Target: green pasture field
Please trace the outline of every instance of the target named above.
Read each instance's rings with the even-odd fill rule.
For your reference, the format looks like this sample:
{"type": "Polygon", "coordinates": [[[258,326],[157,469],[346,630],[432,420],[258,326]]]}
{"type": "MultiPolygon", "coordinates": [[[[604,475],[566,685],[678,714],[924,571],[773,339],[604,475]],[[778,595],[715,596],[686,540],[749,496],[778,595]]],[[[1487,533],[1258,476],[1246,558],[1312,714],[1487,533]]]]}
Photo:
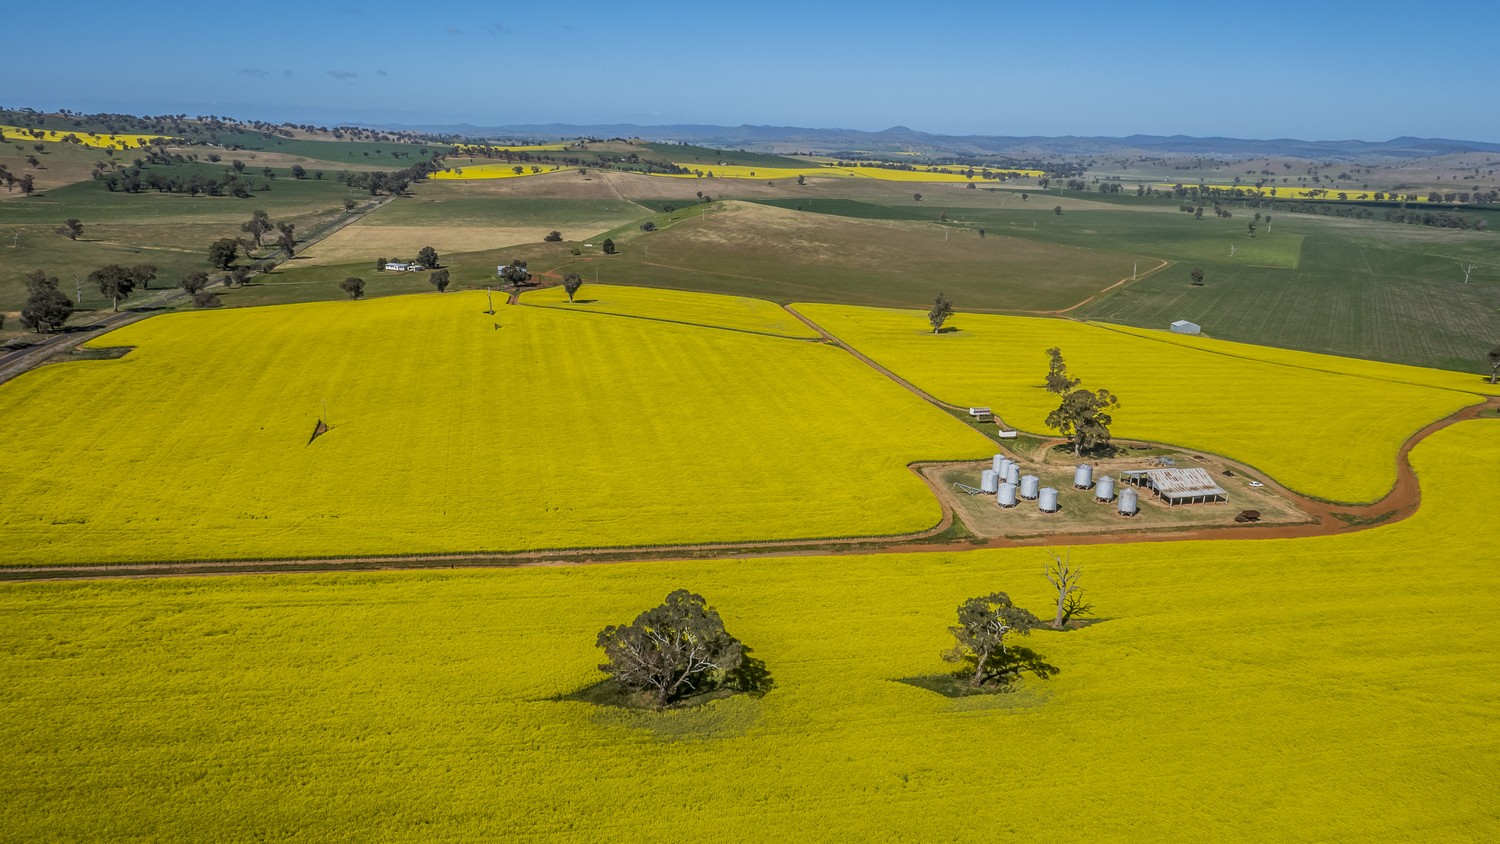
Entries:
{"type": "MultiPolygon", "coordinates": [[[[303,139],[268,137],[259,132],[218,132],[218,143],[224,146],[238,146],[245,150],[276,152],[361,169],[404,169],[435,154],[444,154],[451,148],[444,144],[303,139]]],[[[236,157],[236,149],[204,148],[222,155],[226,162],[236,157]]]]}
{"type": "Polygon", "coordinates": [[[1063,247],[997,236],[983,238],[966,229],[947,230],[936,223],[871,221],[767,209],[760,205],[716,202],[711,206],[693,206],[673,213],[680,220],[648,234],[633,226],[610,233],[620,252],[597,258],[599,271],[611,275],[615,283],[679,288],[744,295],[776,301],[828,301],[911,307],[929,302],[941,291],[965,308],[988,310],[1050,310],[1070,307],[1131,273],[1132,263],[1149,261],[1141,256],[1091,249],[1063,247]]]}
{"type": "Polygon", "coordinates": [[[1205,286],[1191,287],[1186,263],[1124,287],[1085,307],[1081,315],[1094,319],[1162,329],[1176,318],[1199,323],[1206,334],[1224,339],[1463,371],[1488,371],[1483,359],[1500,339],[1500,266],[1493,264],[1475,270],[1468,285],[1463,283],[1458,261],[1392,241],[1322,232],[1306,237],[1297,269],[1280,269],[1204,262],[1205,286]]]}
{"type": "MultiPolygon", "coordinates": [[[[109,191],[103,183],[90,179],[25,197],[0,201],[0,304],[0,311],[19,309],[25,301],[24,274],[37,268],[59,278],[66,293],[76,294],[76,281],[106,263],[152,263],[158,267],[159,285],[172,286],[189,270],[210,270],[206,249],[217,238],[242,236],[239,227],[256,210],[266,210],[273,221],[295,222],[300,235],[342,215],[344,198],[366,201],[369,196],[355,193],[331,180],[295,179],[282,170],[267,191],[254,191],[249,199],[171,194],[149,190],[134,194],[109,191]],[[67,218],[78,218],[84,225],[84,236],[73,242],[54,232],[67,218]]],[[[90,291],[85,284],[83,307],[97,306],[105,302],[96,289],[90,291]]],[[[182,168],[210,168],[209,172],[221,172],[221,165],[186,165],[182,168]]]]}
{"type": "Polygon", "coordinates": [[[815,166],[807,160],[770,154],[708,148],[700,146],[645,142],[634,145],[653,152],[652,159],[686,165],[707,165],[720,164],[793,168],[815,166]]]}
{"type": "Polygon", "coordinates": [[[361,220],[361,225],[539,227],[545,232],[549,227],[567,233],[570,225],[608,218],[645,219],[651,211],[627,200],[512,197],[494,194],[476,194],[466,183],[435,181],[422,184],[413,197],[398,199],[361,220]]]}

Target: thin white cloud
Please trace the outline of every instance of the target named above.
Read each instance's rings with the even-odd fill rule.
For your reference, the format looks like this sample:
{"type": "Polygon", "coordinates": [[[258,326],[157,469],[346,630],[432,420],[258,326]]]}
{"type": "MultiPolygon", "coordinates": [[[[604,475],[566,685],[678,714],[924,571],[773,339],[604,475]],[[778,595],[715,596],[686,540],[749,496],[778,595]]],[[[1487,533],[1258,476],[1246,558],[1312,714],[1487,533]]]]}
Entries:
{"type": "Polygon", "coordinates": [[[336,79],[345,80],[355,78],[359,75],[356,72],[344,70],[335,70],[331,69],[326,71],[331,76],[336,79]]]}

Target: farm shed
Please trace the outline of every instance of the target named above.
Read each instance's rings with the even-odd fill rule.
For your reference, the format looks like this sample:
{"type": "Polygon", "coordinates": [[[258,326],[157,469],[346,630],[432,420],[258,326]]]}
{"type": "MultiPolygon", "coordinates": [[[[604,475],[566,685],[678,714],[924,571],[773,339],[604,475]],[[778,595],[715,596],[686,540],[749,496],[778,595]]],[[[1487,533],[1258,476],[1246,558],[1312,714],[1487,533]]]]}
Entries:
{"type": "Polygon", "coordinates": [[[1227,492],[1218,486],[1206,470],[1202,468],[1164,468],[1166,469],[1134,470],[1125,472],[1123,480],[1146,486],[1152,490],[1169,505],[1220,502],[1227,502],[1227,492]]]}
{"type": "Polygon", "coordinates": [[[1201,334],[1201,326],[1195,323],[1185,320],[1178,320],[1170,323],[1170,330],[1174,333],[1193,335],[1197,335],[1201,334]]]}

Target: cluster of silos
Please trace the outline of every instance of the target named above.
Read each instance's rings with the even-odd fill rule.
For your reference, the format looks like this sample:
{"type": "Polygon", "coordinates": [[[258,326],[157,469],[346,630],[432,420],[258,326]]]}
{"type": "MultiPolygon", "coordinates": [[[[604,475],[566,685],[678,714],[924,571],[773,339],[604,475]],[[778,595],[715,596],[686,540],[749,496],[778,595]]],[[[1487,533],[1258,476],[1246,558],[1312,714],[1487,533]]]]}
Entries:
{"type": "Polygon", "coordinates": [[[1136,488],[1128,486],[1121,488],[1117,507],[1118,513],[1122,516],[1133,516],[1137,514],[1138,510],[1138,493],[1136,488]]]}

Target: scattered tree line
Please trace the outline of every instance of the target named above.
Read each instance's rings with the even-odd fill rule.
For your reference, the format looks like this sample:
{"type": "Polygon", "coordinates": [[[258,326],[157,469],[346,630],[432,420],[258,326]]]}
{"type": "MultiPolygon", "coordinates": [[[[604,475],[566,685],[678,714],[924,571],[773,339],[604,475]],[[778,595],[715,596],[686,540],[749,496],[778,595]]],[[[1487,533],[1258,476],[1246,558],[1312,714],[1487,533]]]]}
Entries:
{"type": "MultiPolygon", "coordinates": [[[[641,613],[629,624],[606,626],[595,639],[606,660],[599,666],[616,689],[636,704],[660,709],[695,698],[737,693],[765,694],[775,686],[766,664],[748,655],[753,651],[728,631],[721,615],[701,595],[680,588],[670,593],[661,604],[641,613]]],[[[1050,624],[1015,603],[1005,591],[967,599],[957,607],[957,623],[949,628],[955,644],[940,655],[945,661],[961,664],[956,675],[973,688],[1003,688],[1027,669],[1045,677],[1058,672],[1030,651],[1009,644],[1009,637],[1027,635],[1044,625],[1060,631],[1092,612],[1092,605],[1083,600],[1080,571],[1066,554],[1050,551],[1043,573],[1055,598],[1055,614],[1050,624]]]]}

